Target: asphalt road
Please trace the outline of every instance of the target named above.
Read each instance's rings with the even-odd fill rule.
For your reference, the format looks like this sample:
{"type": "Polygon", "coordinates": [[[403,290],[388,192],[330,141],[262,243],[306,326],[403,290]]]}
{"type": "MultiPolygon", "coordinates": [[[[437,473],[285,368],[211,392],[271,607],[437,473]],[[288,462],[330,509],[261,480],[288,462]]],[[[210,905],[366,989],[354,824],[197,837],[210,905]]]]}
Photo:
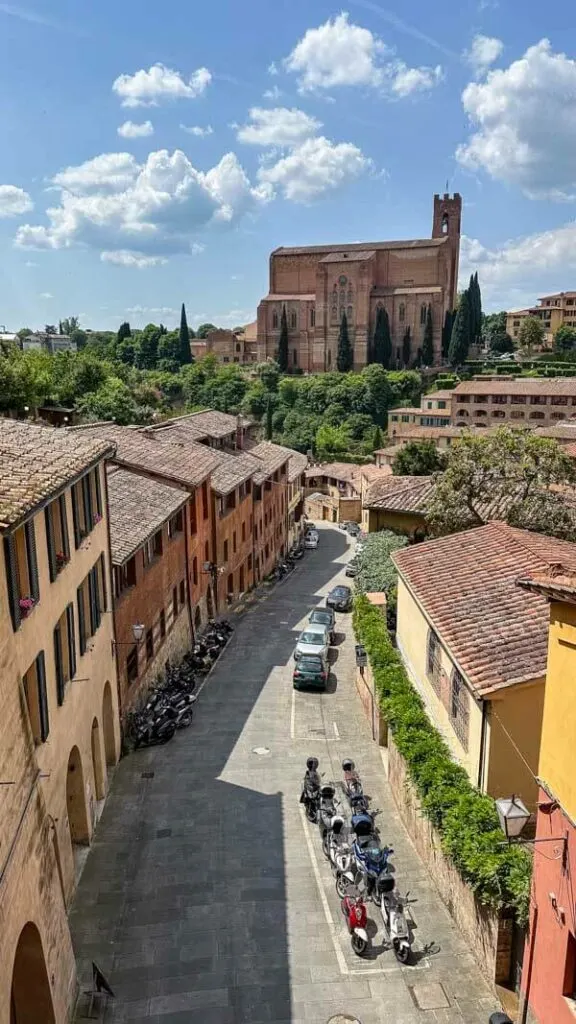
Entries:
{"type": "Polygon", "coordinates": [[[293,646],[310,610],[342,576],[352,547],[343,531],[322,527],[319,548],[306,554],[293,573],[239,616],[235,633],[200,695],[193,725],[164,747],[134,753],[119,764],[75,900],[70,920],[84,988],[93,958],[105,972],[117,996],[106,1010],[105,1022],[138,1021],[162,1024],[323,1024],[333,1015],[344,1012],[366,1024],[484,1024],[497,1005],[406,835],[389,794],[378,747],[373,743],[354,686],[354,650],[350,616],[338,616],[338,642],[332,652],[332,674],[327,694],[295,692],[291,684],[293,646]],[[316,754],[326,780],[341,778],[341,758],[351,755],[376,806],[383,840],[395,848],[393,860],[399,891],[411,890],[415,964],[403,969],[385,945],[377,908],[369,907],[372,953],[360,960],[351,951],[329,867],[322,855],[317,830],[304,822],[298,799],[306,758],[316,754]]]}

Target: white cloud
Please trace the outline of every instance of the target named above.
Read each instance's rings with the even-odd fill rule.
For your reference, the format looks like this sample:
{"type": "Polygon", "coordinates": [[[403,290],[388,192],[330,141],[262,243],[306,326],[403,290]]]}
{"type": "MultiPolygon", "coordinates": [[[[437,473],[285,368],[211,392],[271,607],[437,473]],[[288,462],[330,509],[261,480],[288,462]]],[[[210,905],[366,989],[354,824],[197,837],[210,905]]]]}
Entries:
{"type": "Polygon", "coordinates": [[[128,153],[109,153],[100,155],[77,166],[71,166],[56,174],[52,180],[54,185],[75,195],[87,195],[93,192],[118,192],[130,187],[136,178],[139,170],[139,166],[134,156],[128,153]]]}
{"type": "Polygon", "coordinates": [[[276,62],[271,62],[268,67],[268,70],[267,68],[269,74],[275,76],[279,74],[278,69],[275,63],[276,62]]]}
{"type": "Polygon", "coordinates": [[[478,240],[463,236],[461,248],[461,281],[467,284],[470,273],[478,270],[483,297],[491,308],[517,308],[534,303],[536,298],[541,295],[572,287],[576,269],[576,221],[571,221],[561,227],[510,240],[499,247],[487,248],[478,240]]]}
{"type": "Polygon", "coordinates": [[[116,265],[136,268],[141,269],[167,263],[166,258],[155,256],[147,256],[141,252],[123,249],[122,250],[102,251],[100,255],[101,261],[111,263],[116,265]]]}
{"type": "Polygon", "coordinates": [[[34,206],[33,202],[29,194],[21,188],[13,185],[0,185],[0,218],[4,218],[21,215],[32,210],[34,206]]]}
{"type": "Polygon", "coordinates": [[[351,143],[342,143],[336,144],[325,138],[321,137],[308,139],[286,156],[273,165],[261,167],[258,172],[258,179],[266,185],[278,188],[286,199],[304,203],[309,202],[322,196],[328,191],[338,187],[372,168],[372,161],[363,154],[360,149],[351,143]]]}
{"type": "Polygon", "coordinates": [[[43,292],[42,294],[41,292],[39,297],[46,300],[50,300],[54,298],[53,294],[49,292],[43,292]]]}
{"type": "Polygon", "coordinates": [[[135,315],[150,314],[170,315],[179,312],[175,308],[166,306],[160,307],[152,307],[137,305],[125,308],[125,312],[135,315]]]}
{"type": "Polygon", "coordinates": [[[277,101],[282,95],[282,92],[276,84],[268,89],[263,93],[263,98],[273,101],[277,101]]]}
{"type": "Polygon", "coordinates": [[[390,52],[384,43],[369,30],[350,23],[348,14],[344,12],[318,27],[308,30],[284,62],[287,70],[299,74],[299,88],[304,91],[347,85],[379,85],[382,80],[382,71],[378,64],[378,57],[390,52]]]}
{"type": "Polygon", "coordinates": [[[28,268],[34,268],[39,266],[39,264],[33,261],[26,261],[24,265],[28,268]]]}
{"type": "Polygon", "coordinates": [[[545,198],[562,201],[576,199],[576,162],[574,157],[576,132],[576,62],[562,54],[553,53],[549,40],[543,39],[507,68],[489,72],[485,81],[468,84],[462,95],[464,108],[476,130],[466,142],[458,147],[456,154],[458,160],[464,167],[474,170],[483,169],[494,178],[518,186],[531,198],[545,198]]]}
{"type": "Polygon", "coordinates": [[[245,125],[239,127],[237,134],[238,141],[245,143],[263,146],[294,146],[316,133],[323,125],[315,118],[296,108],[270,108],[252,107],[249,112],[250,121],[245,125]]]}
{"type": "Polygon", "coordinates": [[[187,81],[178,72],[158,63],[150,67],[148,71],[141,69],[133,75],[122,74],[113,83],[112,89],[121,99],[124,107],[157,106],[162,101],[196,97],[202,94],[212,79],[210,71],[203,67],[193,72],[187,81]]]}
{"type": "Polygon", "coordinates": [[[204,127],[200,126],[187,126],[183,124],[180,124],[180,128],[187,133],[192,135],[196,137],[203,137],[208,136],[213,134],[213,129],[211,125],[208,125],[204,127]]]}
{"type": "Polygon", "coordinates": [[[148,120],[142,123],[136,123],[129,120],[118,127],[117,132],[118,135],[124,138],[138,138],[151,136],[154,132],[154,130],[152,122],[148,120]]]}
{"type": "Polygon", "coordinates": [[[474,36],[470,49],[464,53],[464,57],[474,70],[476,74],[481,75],[499,58],[504,48],[503,42],[497,38],[478,34],[474,36]]]}
{"type": "Polygon", "coordinates": [[[401,98],[420,92],[428,91],[436,86],[443,79],[443,72],[440,65],[433,68],[423,67],[411,68],[402,62],[391,66],[391,87],[392,93],[401,98]]]}

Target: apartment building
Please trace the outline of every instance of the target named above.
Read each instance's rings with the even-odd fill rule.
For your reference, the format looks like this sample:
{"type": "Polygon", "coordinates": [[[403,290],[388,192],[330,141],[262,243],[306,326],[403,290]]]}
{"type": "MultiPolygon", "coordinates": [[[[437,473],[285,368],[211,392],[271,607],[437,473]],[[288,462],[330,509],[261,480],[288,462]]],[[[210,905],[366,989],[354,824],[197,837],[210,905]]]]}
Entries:
{"type": "Polygon", "coordinates": [[[422,396],[420,407],[399,407],[390,410],[388,416],[388,435],[390,439],[404,438],[410,434],[411,429],[415,427],[432,428],[441,428],[449,426],[451,422],[451,408],[452,390],[442,390],[422,396]]]}
{"type": "Polygon", "coordinates": [[[548,426],[570,417],[576,408],[576,378],[519,378],[509,379],[494,377],[489,379],[477,377],[472,380],[461,383],[452,391],[451,408],[452,426],[483,428],[508,424],[515,426],[534,427],[548,426]]]}
{"type": "Polygon", "coordinates": [[[506,318],[506,332],[515,340],[519,339],[520,330],[523,321],[528,317],[534,317],[540,319],[544,328],[546,345],[551,345],[556,331],[560,326],[576,327],[576,292],[571,291],[540,297],[536,306],[516,311],[508,312],[506,318]]]}
{"type": "Polygon", "coordinates": [[[261,467],[253,476],[254,526],[254,563],[255,582],[259,581],[271,572],[279,558],[284,557],[287,551],[288,531],[288,474],[289,450],[268,441],[264,441],[250,449],[250,454],[259,460],[261,467]]]}
{"type": "Polygon", "coordinates": [[[187,548],[190,525],[187,514],[189,495],[187,491],[112,465],[107,473],[110,516],[110,537],[114,592],[115,644],[121,711],[123,716],[137,704],[141,695],[163,671],[166,661],[177,662],[191,646],[193,620],[187,578],[187,548]]]}
{"type": "Polygon", "coordinates": [[[254,477],[261,469],[259,461],[246,452],[236,456],[221,453],[220,463],[212,475],[211,487],[214,506],[213,527],[213,549],[215,554],[213,570],[213,577],[216,583],[217,610],[221,612],[254,584],[254,548],[253,541],[254,519],[254,477]]]}
{"type": "Polygon", "coordinates": [[[2,705],[0,840],[0,989],[5,998],[0,1020],[58,1023],[69,1019],[76,995],[75,963],[65,914],[107,791],[107,769],[116,763],[119,750],[118,706],[108,544],[107,486],[104,462],[114,451],[107,440],[69,435],[63,431],[2,419],[0,425],[3,476],[0,488],[0,529],[4,538],[0,574],[0,688],[2,705]]]}

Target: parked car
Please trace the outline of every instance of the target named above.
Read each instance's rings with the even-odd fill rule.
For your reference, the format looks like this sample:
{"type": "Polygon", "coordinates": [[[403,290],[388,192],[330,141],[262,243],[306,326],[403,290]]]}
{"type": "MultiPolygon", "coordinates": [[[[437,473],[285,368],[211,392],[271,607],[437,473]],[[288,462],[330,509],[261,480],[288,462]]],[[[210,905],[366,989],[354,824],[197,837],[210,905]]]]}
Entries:
{"type": "Polygon", "coordinates": [[[346,612],[350,610],[352,606],[352,592],[350,587],[343,585],[339,585],[331,590],[326,599],[326,606],[340,612],[346,612]]]}
{"type": "Polygon", "coordinates": [[[310,521],[306,521],[306,525],[305,528],[306,532],[313,531],[317,530],[316,529],[315,523],[314,523],[310,521]]]}
{"type": "Polygon", "coordinates": [[[318,547],[319,539],[319,534],[315,531],[310,531],[305,537],[304,545],[306,549],[315,549],[318,547]]]}
{"type": "Polygon", "coordinates": [[[304,688],[312,688],[322,690],[326,689],[329,673],[328,662],[321,657],[316,655],[305,655],[299,659],[293,673],[293,688],[297,690],[304,688]]]}
{"type": "Polygon", "coordinates": [[[359,524],[355,522],[348,522],[346,525],[346,529],[350,536],[354,537],[358,537],[361,532],[361,528],[359,524]]]}
{"type": "Polygon", "coordinates": [[[326,608],[315,608],[311,613],[309,619],[309,624],[313,625],[317,623],[326,626],[329,632],[330,643],[333,644],[335,639],[335,614],[333,609],[325,607],[326,608]]]}
{"type": "Polygon", "coordinates": [[[327,627],[319,623],[314,623],[307,626],[302,632],[299,637],[294,650],[294,660],[297,661],[302,657],[306,655],[315,655],[327,659],[329,646],[329,633],[327,627]]]}
{"type": "Polygon", "coordinates": [[[354,559],[347,563],[344,576],[354,578],[357,574],[359,570],[359,566],[357,561],[354,559]]]}

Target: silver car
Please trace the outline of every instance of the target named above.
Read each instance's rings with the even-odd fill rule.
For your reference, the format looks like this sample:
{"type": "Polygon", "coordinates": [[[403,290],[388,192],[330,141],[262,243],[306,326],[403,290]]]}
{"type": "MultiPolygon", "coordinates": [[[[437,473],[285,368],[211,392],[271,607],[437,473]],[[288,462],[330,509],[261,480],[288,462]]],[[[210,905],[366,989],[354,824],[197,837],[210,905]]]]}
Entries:
{"type": "Polygon", "coordinates": [[[298,661],[301,656],[308,655],[313,655],[321,657],[323,661],[327,662],[330,643],[329,630],[325,625],[318,623],[309,623],[302,632],[299,637],[294,650],[294,660],[298,661]]]}

